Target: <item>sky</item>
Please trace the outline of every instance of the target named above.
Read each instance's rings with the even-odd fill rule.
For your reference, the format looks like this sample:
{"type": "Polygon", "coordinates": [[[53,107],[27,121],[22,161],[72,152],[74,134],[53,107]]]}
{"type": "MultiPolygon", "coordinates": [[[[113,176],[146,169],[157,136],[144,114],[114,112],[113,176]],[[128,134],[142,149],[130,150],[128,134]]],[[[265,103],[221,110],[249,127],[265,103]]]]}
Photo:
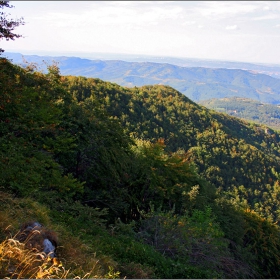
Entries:
{"type": "Polygon", "coordinates": [[[10,14],[8,18],[24,18],[25,25],[16,27],[15,32],[24,36],[14,41],[0,41],[1,47],[7,51],[28,54],[45,54],[68,55],[72,53],[81,57],[86,53],[96,52],[159,56],[247,62],[260,63],[280,64],[280,1],[10,1],[14,8],[2,10],[10,14]]]}

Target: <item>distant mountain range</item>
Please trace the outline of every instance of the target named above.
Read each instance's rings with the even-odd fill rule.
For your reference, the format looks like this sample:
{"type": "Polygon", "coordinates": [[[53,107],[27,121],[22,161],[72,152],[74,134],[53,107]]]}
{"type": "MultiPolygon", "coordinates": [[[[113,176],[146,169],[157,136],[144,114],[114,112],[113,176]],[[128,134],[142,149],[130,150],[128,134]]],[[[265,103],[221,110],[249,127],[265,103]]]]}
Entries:
{"type": "MultiPolygon", "coordinates": [[[[62,55],[65,57],[77,57],[85,59],[94,60],[118,60],[130,62],[145,62],[166,63],[179,66],[186,67],[193,67],[216,68],[235,69],[248,70],[254,71],[258,73],[269,75],[276,78],[280,78],[280,65],[274,64],[263,64],[265,63],[256,64],[245,62],[226,61],[205,59],[174,57],[159,56],[143,55],[129,54],[101,53],[96,52],[86,53],[66,52],[62,55]]],[[[37,55],[46,57],[46,56],[54,58],[61,57],[61,53],[47,52],[41,53],[37,51],[37,55]]],[[[22,55],[19,53],[5,52],[8,56],[12,56],[18,59],[22,62],[22,55]]],[[[31,52],[25,52],[25,56],[29,55],[34,56],[31,52]]]]}
{"type": "MultiPolygon", "coordinates": [[[[223,63],[204,61],[196,61],[202,65],[214,65],[224,67],[235,67],[239,66],[249,70],[218,68],[194,67],[185,67],[167,63],[145,62],[130,62],[118,60],[96,60],[84,59],[76,57],[59,57],[28,55],[24,55],[24,59],[29,62],[36,63],[45,71],[46,67],[42,62],[44,61],[49,64],[54,61],[58,63],[62,74],[98,78],[128,87],[161,84],[168,85],[181,92],[194,101],[197,102],[214,98],[237,97],[247,98],[270,104],[280,104],[280,79],[274,78],[280,74],[280,67],[266,66],[257,65],[246,63],[240,63],[228,62],[223,63]],[[274,77],[267,75],[269,72],[274,73],[274,77]]],[[[7,53],[4,55],[16,64],[24,65],[23,56],[18,53],[7,53]]],[[[188,64],[187,60],[178,59],[176,63],[188,64]]],[[[194,64],[195,60],[190,60],[189,64],[194,64]]]]}

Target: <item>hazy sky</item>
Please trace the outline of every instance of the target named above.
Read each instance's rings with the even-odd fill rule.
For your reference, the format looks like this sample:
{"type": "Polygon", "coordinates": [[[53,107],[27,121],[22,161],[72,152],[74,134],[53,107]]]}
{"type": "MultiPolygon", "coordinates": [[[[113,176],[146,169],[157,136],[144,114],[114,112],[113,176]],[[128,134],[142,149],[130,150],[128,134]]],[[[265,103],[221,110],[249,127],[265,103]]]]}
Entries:
{"type": "Polygon", "coordinates": [[[93,52],[137,54],[223,60],[280,64],[280,1],[118,1],[9,1],[16,8],[10,9],[5,8],[4,11],[11,14],[9,18],[23,17],[26,23],[24,26],[18,27],[15,31],[25,37],[11,41],[1,41],[1,46],[7,51],[20,51],[29,54],[42,54],[42,51],[59,53],[62,55],[73,51],[79,54],[93,52]]]}

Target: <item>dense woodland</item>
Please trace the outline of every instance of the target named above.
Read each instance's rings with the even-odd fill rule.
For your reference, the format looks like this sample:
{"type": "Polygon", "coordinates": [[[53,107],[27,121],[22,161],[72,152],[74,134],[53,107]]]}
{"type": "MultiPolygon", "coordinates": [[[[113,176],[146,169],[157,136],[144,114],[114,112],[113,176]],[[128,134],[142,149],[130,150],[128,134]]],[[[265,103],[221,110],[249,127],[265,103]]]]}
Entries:
{"type": "MultiPolygon", "coordinates": [[[[7,237],[15,234],[19,226],[28,220],[36,220],[55,230],[59,236],[58,258],[62,260],[63,266],[57,269],[58,273],[63,269],[68,271],[67,277],[107,278],[280,278],[279,193],[279,132],[212,111],[195,103],[179,92],[168,86],[149,86],[126,88],[98,79],[70,76],[61,76],[57,65],[49,65],[47,75],[37,71],[33,64],[24,69],[0,57],[0,189],[1,193],[0,227],[1,249],[7,237]]],[[[8,268],[10,264],[0,253],[0,278],[10,277],[8,268]]],[[[31,276],[26,271],[23,278],[31,276]]]]}
{"type": "Polygon", "coordinates": [[[279,133],[267,127],[250,123],[212,111],[200,106],[170,87],[166,86],[146,86],[139,88],[123,88],[115,84],[106,83],[100,80],[80,77],[66,77],[68,85],[67,89],[79,103],[93,97],[101,101],[103,107],[114,119],[119,120],[127,133],[134,137],[155,142],[159,139],[163,139],[168,152],[184,151],[188,160],[192,161],[197,166],[197,172],[216,187],[224,191],[229,195],[233,195],[234,199],[240,195],[243,203],[250,205],[253,209],[267,217],[271,217],[275,223],[279,221],[274,207],[278,200],[273,198],[277,193],[279,151],[279,133]]]}
{"type": "Polygon", "coordinates": [[[216,98],[208,100],[201,101],[198,103],[210,109],[212,109],[219,112],[223,112],[232,116],[245,119],[253,122],[263,124],[272,128],[276,130],[280,130],[280,109],[278,105],[274,105],[246,98],[237,97],[227,98],[216,99],[216,98]]]}

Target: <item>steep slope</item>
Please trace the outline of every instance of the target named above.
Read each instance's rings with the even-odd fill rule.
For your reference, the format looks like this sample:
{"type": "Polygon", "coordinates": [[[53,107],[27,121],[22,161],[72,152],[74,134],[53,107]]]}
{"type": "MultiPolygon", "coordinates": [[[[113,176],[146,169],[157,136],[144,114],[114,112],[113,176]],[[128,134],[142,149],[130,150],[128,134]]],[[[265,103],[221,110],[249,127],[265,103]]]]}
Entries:
{"type": "MultiPolygon", "coordinates": [[[[248,165],[256,173],[259,166],[270,169],[278,157],[279,146],[268,147],[273,138],[278,143],[279,137],[277,133],[254,126],[249,127],[244,123],[210,111],[196,104],[174,89],[164,86],[152,86],[130,89],[96,79],[60,76],[58,67],[49,67],[46,75],[37,72],[30,66],[27,70],[13,65],[4,59],[0,59],[1,68],[0,115],[0,203],[0,277],[5,278],[29,278],[36,274],[36,278],[81,278],[158,278],[162,279],[211,278],[279,278],[280,270],[278,266],[280,246],[279,227],[249,209],[250,205],[260,203],[258,211],[266,216],[276,213],[272,218],[277,222],[279,185],[274,179],[278,177],[276,169],[272,170],[265,192],[260,188],[267,181],[263,175],[254,173],[259,188],[248,185],[233,189],[230,193],[216,192],[215,187],[203,178],[203,168],[208,170],[211,155],[216,160],[215,164],[220,166],[226,156],[235,158],[238,163],[243,163],[244,171],[238,165],[231,175],[241,173],[240,181],[248,165]],[[48,237],[59,242],[56,253],[59,259],[45,258],[31,245],[37,238],[38,251],[43,240],[37,235],[20,244],[15,237],[21,225],[33,225],[35,221],[44,226],[42,234],[47,234],[49,228],[55,230],[48,237]],[[167,151],[163,139],[158,139],[164,127],[169,146],[167,151]],[[192,161],[193,157],[202,169],[198,174],[192,161]],[[253,165],[250,160],[255,159],[254,151],[259,156],[253,165]],[[225,155],[228,148],[234,149],[233,153],[225,155]],[[190,148],[186,153],[178,146],[190,148]],[[152,144],[148,137],[154,137],[152,144]],[[38,259],[38,252],[42,258],[38,259]]],[[[222,182],[216,180],[216,190],[222,182]]],[[[224,177],[224,169],[219,174],[224,177]]]]}
{"type": "Polygon", "coordinates": [[[90,98],[98,98],[109,113],[119,119],[126,130],[136,137],[155,140],[160,138],[164,139],[170,151],[176,151],[179,147],[189,152],[189,157],[195,161],[198,167],[198,172],[204,176],[218,188],[235,193],[235,197],[239,197],[245,204],[247,203],[265,216],[270,216],[274,221],[279,221],[279,215],[274,209],[278,209],[278,200],[273,195],[278,195],[278,175],[280,171],[279,162],[280,156],[279,133],[268,128],[248,123],[239,119],[211,111],[193,102],[179,92],[168,86],[145,86],[133,89],[125,88],[96,79],[78,77],[67,77],[67,90],[80,101],[90,98]],[[264,193],[270,197],[263,197],[264,193]]]}
{"type": "MultiPolygon", "coordinates": [[[[280,80],[267,75],[257,73],[238,69],[214,69],[198,67],[183,67],[165,63],[139,62],[128,62],[117,60],[91,60],[74,57],[51,57],[29,56],[25,56],[28,61],[37,63],[45,70],[47,65],[42,64],[42,60],[48,63],[52,63],[52,61],[58,61],[62,75],[78,75],[97,78],[117,83],[123,86],[141,86],[149,84],[162,84],[171,86],[195,101],[205,100],[212,98],[218,98],[238,96],[245,98],[250,98],[259,101],[275,104],[280,103],[280,80]]],[[[22,57],[19,55],[14,56],[14,63],[22,63],[22,57]]]]}

